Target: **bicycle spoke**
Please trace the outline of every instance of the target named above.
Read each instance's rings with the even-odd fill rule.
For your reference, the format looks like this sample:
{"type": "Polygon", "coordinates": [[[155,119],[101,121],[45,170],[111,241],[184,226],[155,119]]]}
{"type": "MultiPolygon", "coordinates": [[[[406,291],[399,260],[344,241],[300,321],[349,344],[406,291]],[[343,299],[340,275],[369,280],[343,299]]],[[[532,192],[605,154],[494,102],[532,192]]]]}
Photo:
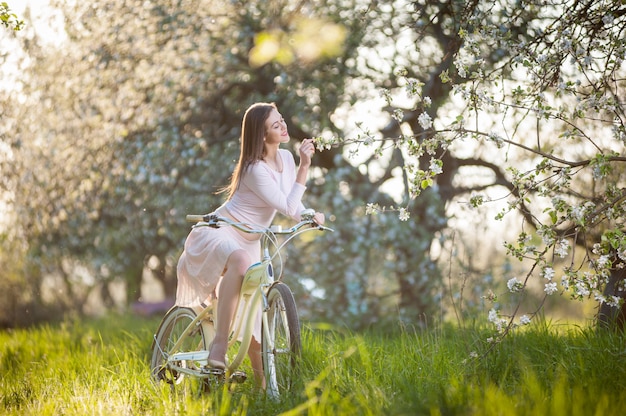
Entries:
{"type": "Polygon", "coordinates": [[[271,288],[268,294],[269,309],[267,313],[267,326],[263,332],[262,348],[267,391],[271,397],[278,397],[291,389],[297,377],[296,367],[301,348],[299,324],[295,303],[292,293],[284,283],[278,283],[271,288]]]}

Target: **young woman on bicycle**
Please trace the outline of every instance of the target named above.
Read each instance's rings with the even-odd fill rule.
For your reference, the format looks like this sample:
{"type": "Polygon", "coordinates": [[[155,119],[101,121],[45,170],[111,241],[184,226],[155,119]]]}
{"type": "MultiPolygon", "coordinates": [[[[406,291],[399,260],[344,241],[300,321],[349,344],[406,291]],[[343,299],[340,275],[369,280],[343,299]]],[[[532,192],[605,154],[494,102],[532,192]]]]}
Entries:
{"type": "MultiPolygon", "coordinates": [[[[290,152],[280,148],[280,143],[287,143],[290,139],[285,122],[274,103],[256,103],[249,107],[244,115],[242,123],[240,157],[228,187],[224,189],[227,193],[227,201],[214,211],[217,215],[239,222],[269,227],[277,211],[298,221],[304,207],[301,201],[315,148],[312,139],[305,139],[299,148],[300,162],[297,170],[294,158],[290,152]]],[[[208,363],[213,368],[224,369],[229,327],[237,309],[239,295],[244,275],[249,266],[260,260],[260,235],[246,234],[231,227],[195,227],[188,236],[177,269],[178,283],[176,305],[192,307],[206,304],[217,297],[217,312],[216,335],[211,346],[208,363]]],[[[260,352],[260,315],[248,353],[257,382],[263,386],[263,367],[260,352]]],[[[320,224],[324,224],[324,215],[316,212],[315,221],[320,224]]]]}

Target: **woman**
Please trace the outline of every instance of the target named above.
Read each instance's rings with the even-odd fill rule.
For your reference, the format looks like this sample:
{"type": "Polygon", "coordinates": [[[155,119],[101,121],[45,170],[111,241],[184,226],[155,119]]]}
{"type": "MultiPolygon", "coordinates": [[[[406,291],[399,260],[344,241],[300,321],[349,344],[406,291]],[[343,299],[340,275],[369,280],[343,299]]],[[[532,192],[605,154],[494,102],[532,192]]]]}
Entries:
{"type": "MultiPolygon", "coordinates": [[[[266,227],[270,225],[277,211],[298,221],[304,207],[301,201],[315,148],[312,139],[305,139],[299,148],[300,163],[297,169],[292,154],[286,150],[279,148],[281,143],[287,143],[290,139],[285,122],[275,105],[266,103],[255,103],[245,112],[242,123],[240,156],[229,185],[225,190],[228,195],[227,201],[214,212],[219,215],[240,222],[266,227]]],[[[229,329],[238,305],[238,298],[244,275],[250,265],[260,260],[260,236],[241,232],[232,227],[196,227],[190,232],[178,264],[177,306],[197,306],[210,300],[217,293],[217,312],[216,335],[211,346],[208,363],[212,368],[224,369],[229,329]]],[[[260,351],[260,320],[259,320],[248,352],[257,382],[263,385],[263,369],[260,351]]],[[[323,214],[315,213],[315,220],[322,225],[325,219],[323,214]]]]}

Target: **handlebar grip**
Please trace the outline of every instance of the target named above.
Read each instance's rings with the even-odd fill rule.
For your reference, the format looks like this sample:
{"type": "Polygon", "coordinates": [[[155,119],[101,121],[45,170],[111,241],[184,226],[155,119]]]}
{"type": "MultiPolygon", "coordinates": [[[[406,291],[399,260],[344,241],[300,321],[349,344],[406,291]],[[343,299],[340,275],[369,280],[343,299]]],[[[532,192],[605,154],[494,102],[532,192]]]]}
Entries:
{"type": "Polygon", "coordinates": [[[192,214],[188,214],[190,215],[186,215],[186,221],[191,223],[195,223],[203,221],[205,221],[205,217],[204,215],[192,214]]]}
{"type": "Polygon", "coordinates": [[[308,208],[310,209],[304,209],[301,213],[301,219],[304,221],[308,221],[312,220],[316,213],[314,209],[308,208]]]}

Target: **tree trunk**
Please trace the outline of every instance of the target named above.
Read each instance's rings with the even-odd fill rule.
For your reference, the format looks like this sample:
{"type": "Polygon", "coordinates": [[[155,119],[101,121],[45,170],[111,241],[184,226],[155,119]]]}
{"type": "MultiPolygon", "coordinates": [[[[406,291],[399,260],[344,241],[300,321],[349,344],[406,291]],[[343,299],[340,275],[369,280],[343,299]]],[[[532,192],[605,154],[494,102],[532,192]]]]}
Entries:
{"type": "Polygon", "coordinates": [[[131,267],[127,270],[125,282],[126,282],[126,301],[128,305],[130,305],[140,300],[141,296],[141,285],[143,277],[143,263],[139,263],[135,266],[131,267]]]}
{"type": "MultiPolygon", "coordinates": [[[[610,306],[605,302],[600,305],[597,317],[597,324],[598,328],[602,328],[614,331],[623,331],[626,320],[626,302],[618,307],[610,306]]],[[[622,268],[620,269],[613,269],[610,276],[609,281],[605,288],[604,293],[605,298],[616,296],[626,301],[626,293],[623,289],[623,283],[626,278],[626,268],[622,268]]]]}
{"type": "MultiPolygon", "coordinates": [[[[174,263],[173,268],[168,266],[165,254],[164,256],[159,256],[159,264],[157,268],[150,268],[150,272],[151,272],[156,280],[159,281],[162,286],[164,293],[165,299],[175,299],[176,295],[177,286],[176,263],[174,263]]],[[[176,261],[179,259],[177,257],[176,261]]]]}

